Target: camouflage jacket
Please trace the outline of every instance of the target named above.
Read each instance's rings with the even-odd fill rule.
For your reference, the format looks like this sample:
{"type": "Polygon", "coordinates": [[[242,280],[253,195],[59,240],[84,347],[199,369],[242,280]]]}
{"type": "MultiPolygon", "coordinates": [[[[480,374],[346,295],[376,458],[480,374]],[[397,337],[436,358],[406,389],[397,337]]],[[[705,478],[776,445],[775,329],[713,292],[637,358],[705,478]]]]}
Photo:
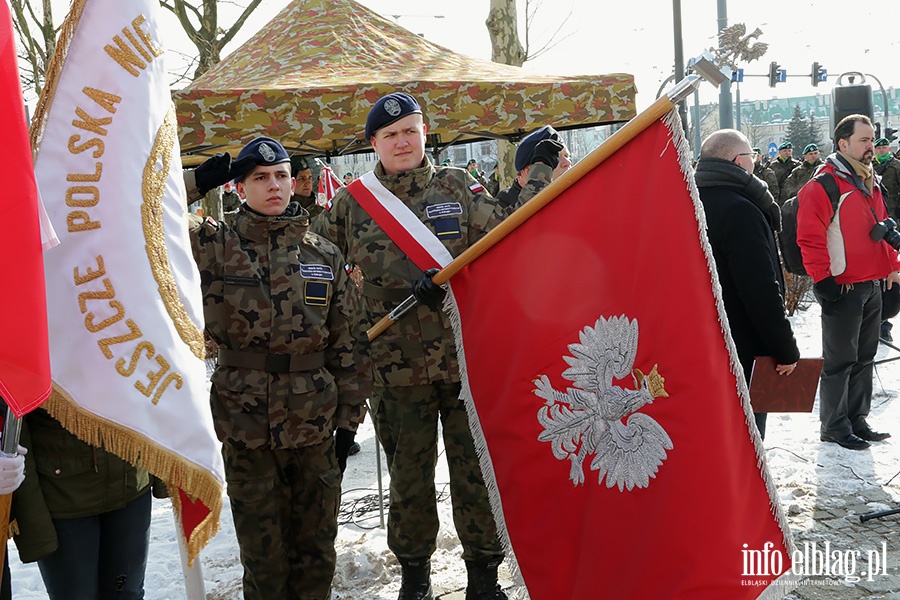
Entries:
{"type": "Polygon", "coordinates": [[[894,216],[900,208],[900,160],[893,157],[888,161],[882,164],[875,161],[872,163],[876,171],[881,177],[882,184],[887,191],[885,198],[889,211],[890,216],[894,216]]]}
{"type": "MultiPolygon", "coordinates": [[[[357,202],[344,187],[334,196],[332,210],[324,212],[312,227],[335,242],[351,265],[358,266],[363,276],[364,311],[366,327],[370,327],[411,294],[412,284],[422,276],[422,271],[411,261],[357,202]]],[[[451,255],[456,257],[500,222],[510,213],[493,198],[463,169],[448,167],[435,167],[426,159],[421,167],[396,175],[386,175],[380,163],[376,165],[375,174],[383,185],[408,206],[417,217],[434,231],[437,219],[429,217],[429,206],[452,205],[457,232],[440,238],[451,255]]],[[[418,305],[372,342],[371,351],[375,384],[381,386],[421,385],[439,381],[459,381],[459,371],[450,320],[444,312],[418,305]]],[[[531,179],[521,194],[521,201],[527,200],[549,184],[553,171],[547,166],[539,163],[530,170],[531,179]]]]}
{"type": "Polygon", "coordinates": [[[755,164],[754,169],[754,175],[766,183],[770,193],[775,200],[778,201],[780,191],[778,182],[774,172],[768,167],[761,162],[755,164]]]}
{"type": "MultiPolygon", "coordinates": [[[[769,162],[768,166],[775,174],[780,189],[783,187],[786,180],[790,174],[800,163],[797,159],[791,158],[786,161],[782,161],[780,157],[776,156],[773,160],[769,162]]],[[[780,194],[775,200],[784,195],[780,194]]]]}
{"type": "Polygon", "coordinates": [[[812,178],[816,171],[825,161],[819,159],[813,164],[804,161],[792,171],[782,186],[781,193],[781,203],[790,198],[797,195],[800,189],[804,185],[812,178]]]}
{"type": "Polygon", "coordinates": [[[293,202],[281,217],[263,217],[241,205],[233,228],[210,220],[191,224],[191,240],[201,279],[206,330],[220,348],[220,362],[212,377],[211,406],[219,439],[248,448],[291,448],[314,445],[328,438],[336,427],[355,430],[364,417],[365,401],[371,390],[371,371],[365,338],[361,331],[358,292],[347,274],[344,261],[335,245],[308,231],[308,214],[293,202]],[[279,355],[292,361],[289,368],[254,367],[222,359],[222,350],[239,355],[239,363],[279,355]],[[293,361],[307,361],[302,367],[293,361]]]}
{"type": "Polygon", "coordinates": [[[315,190],[312,195],[307,197],[300,196],[296,194],[292,196],[292,201],[297,203],[309,213],[310,222],[312,222],[317,216],[323,212],[324,208],[317,203],[317,195],[315,190]]]}

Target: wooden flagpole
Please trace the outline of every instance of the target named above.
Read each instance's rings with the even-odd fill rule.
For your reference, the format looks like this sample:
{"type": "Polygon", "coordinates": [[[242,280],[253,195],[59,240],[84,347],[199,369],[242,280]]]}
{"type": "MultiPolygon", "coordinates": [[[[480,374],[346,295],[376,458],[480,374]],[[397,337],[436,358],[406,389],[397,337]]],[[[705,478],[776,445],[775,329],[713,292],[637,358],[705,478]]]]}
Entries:
{"type": "MultiPolygon", "coordinates": [[[[698,86],[702,80],[700,76],[692,74],[681,81],[667,94],[655,101],[652,105],[630,120],[618,131],[554,182],[524,204],[478,241],[458,256],[432,278],[435,284],[441,285],[500,241],[589,172],[608,158],[652,124],[664,116],[684,97],[698,86]]],[[[367,333],[369,341],[375,339],[415,305],[415,298],[411,296],[396,309],[378,321],[367,333]]]]}

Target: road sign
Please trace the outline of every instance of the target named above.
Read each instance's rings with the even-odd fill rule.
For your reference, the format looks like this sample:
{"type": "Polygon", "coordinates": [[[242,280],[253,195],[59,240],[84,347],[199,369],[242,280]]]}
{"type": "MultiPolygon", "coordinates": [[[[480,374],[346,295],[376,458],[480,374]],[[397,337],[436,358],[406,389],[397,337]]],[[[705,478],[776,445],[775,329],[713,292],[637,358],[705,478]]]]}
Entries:
{"type": "Polygon", "coordinates": [[[777,153],[777,146],[774,142],[770,142],[770,143],[767,148],[767,152],[770,158],[774,158],[777,153]]]}

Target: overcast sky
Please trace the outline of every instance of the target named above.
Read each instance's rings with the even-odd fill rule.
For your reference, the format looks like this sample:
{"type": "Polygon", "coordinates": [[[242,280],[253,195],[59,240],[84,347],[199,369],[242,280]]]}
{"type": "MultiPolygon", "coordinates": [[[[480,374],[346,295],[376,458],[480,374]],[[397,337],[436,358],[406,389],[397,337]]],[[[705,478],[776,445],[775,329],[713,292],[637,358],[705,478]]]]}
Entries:
{"type": "MultiPolygon", "coordinates": [[[[761,60],[745,65],[745,74],[767,75],[770,61],[777,61],[790,74],[787,82],[771,89],[766,77],[747,77],[741,87],[742,100],[808,95],[830,91],[841,73],[856,71],[875,76],[887,89],[900,83],[900,4],[890,1],[854,4],[852,13],[823,2],[762,0],[738,2],[732,1],[727,8],[728,25],[744,22],[750,31],[758,26],[764,32],[761,40],[769,44],[769,50],[761,60]],[[828,70],[829,80],[814,89],[808,75],[815,60],[828,70]]],[[[557,44],[539,58],[526,64],[526,68],[546,74],[593,74],[625,72],[636,76],[638,109],[651,105],[663,81],[674,72],[673,2],[669,0],[646,0],[615,3],[605,0],[543,0],[532,35],[533,47],[544,45],[558,26],[562,25],[557,44]]],[[[490,41],[485,24],[490,0],[425,1],[421,0],[360,0],[361,4],[389,18],[397,14],[396,23],[454,52],[490,59],[490,41]]],[[[718,25],[717,0],[683,0],[682,5],[683,48],[686,59],[715,44],[718,25]]],[[[263,0],[239,42],[255,34],[289,2],[285,0],[263,0]]],[[[709,85],[702,86],[701,102],[717,101],[717,92],[709,85]]],[[[869,78],[874,90],[879,91],[878,82],[869,78]]],[[[520,13],[524,8],[524,0],[519,1],[520,13]]]]}

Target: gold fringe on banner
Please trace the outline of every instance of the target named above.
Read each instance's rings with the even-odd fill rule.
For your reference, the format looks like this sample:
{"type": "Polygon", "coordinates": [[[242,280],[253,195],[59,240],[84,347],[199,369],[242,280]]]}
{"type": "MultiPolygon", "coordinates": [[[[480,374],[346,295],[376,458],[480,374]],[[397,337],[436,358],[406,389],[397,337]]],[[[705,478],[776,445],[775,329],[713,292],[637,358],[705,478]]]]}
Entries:
{"type": "Polygon", "coordinates": [[[81,18],[87,0],[73,0],[72,4],[60,31],[55,51],[45,71],[45,83],[37,103],[30,129],[30,140],[33,156],[36,156],[40,145],[49,115],[49,108],[52,104],[70,45],[81,18]]]}
{"type": "Polygon", "coordinates": [[[84,442],[97,447],[101,447],[133,465],[143,468],[164,482],[168,488],[179,525],[182,517],[182,506],[177,490],[180,489],[193,499],[199,499],[211,512],[194,530],[190,538],[185,540],[188,550],[189,566],[193,566],[193,561],[205,545],[219,530],[219,517],[222,507],[222,485],[211,472],[158,445],[123,426],[93,414],[79,407],[75,402],[59,385],[54,382],[52,395],[42,406],[70,432],[84,442]]]}

